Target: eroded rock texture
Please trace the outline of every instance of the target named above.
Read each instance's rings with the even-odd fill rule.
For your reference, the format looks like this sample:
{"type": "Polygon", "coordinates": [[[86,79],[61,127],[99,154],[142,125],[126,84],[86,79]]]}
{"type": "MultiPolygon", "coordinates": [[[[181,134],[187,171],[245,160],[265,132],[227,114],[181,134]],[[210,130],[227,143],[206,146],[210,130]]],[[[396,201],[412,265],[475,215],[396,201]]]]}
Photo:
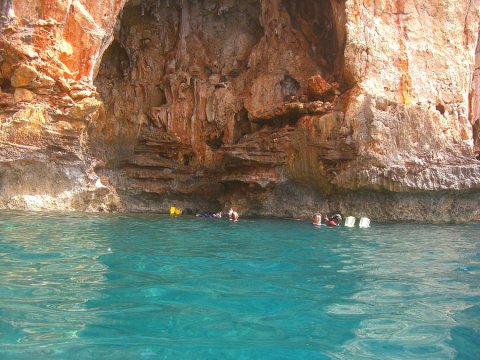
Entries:
{"type": "Polygon", "coordinates": [[[172,203],[185,209],[216,210],[232,205],[246,215],[309,217],[313,211],[340,211],[347,215],[368,216],[377,221],[399,220],[443,222],[480,220],[480,163],[475,158],[479,121],[478,32],[480,4],[476,1],[354,0],[213,0],[45,1],[29,2],[0,0],[2,10],[0,119],[1,123],[0,206],[8,208],[42,208],[49,209],[166,211],[172,203]]]}

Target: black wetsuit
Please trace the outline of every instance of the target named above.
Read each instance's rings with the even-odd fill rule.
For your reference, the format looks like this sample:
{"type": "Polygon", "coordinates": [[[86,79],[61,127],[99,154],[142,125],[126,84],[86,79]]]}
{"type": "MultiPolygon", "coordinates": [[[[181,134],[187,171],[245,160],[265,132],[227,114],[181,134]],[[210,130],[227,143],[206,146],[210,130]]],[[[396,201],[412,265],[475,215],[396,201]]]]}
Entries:
{"type": "Polygon", "coordinates": [[[199,212],[201,213],[197,213],[196,216],[199,217],[209,218],[213,218],[213,214],[208,212],[199,212]]]}

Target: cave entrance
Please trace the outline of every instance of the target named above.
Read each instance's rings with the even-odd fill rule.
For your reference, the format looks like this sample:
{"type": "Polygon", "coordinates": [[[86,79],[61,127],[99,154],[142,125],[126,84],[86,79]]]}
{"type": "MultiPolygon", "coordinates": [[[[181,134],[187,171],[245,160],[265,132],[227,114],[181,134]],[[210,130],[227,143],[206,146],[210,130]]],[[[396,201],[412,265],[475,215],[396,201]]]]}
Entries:
{"type": "MultiPolygon", "coordinates": [[[[220,199],[224,188],[226,152],[249,159],[257,147],[241,145],[267,125],[272,133],[287,134],[298,120],[298,116],[280,116],[273,109],[290,101],[305,101],[308,79],[320,73],[330,82],[342,82],[345,38],[345,0],[284,0],[276,2],[279,11],[269,12],[272,3],[258,0],[227,1],[213,0],[194,1],[186,0],[129,0],[119,15],[112,42],[102,57],[94,83],[104,102],[104,111],[96,122],[89,127],[89,136],[95,156],[105,159],[106,169],[121,196],[128,199],[139,198],[144,194],[168,194],[186,199],[220,199]],[[276,36],[277,31],[268,25],[284,19],[289,41],[276,36]],[[269,124],[254,122],[254,109],[271,115],[269,124]]],[[[259,176],[271,177],[272,167],[282,167],[274,160],[273,165],[261,160],[251,174],[243,174],[242,181],[247,184],[259,176]]],[[[273,152],[268,146],[262,146],[268,160],[273,152]]],[[[154,195],[152,202],[161,201],[154,195]]]]}
{"type": "MultiPolygon", "coordinates": [[[[203,135],[212,124],[205,122],[205,105],[213,89],[228,88],[227,96],[231,97],[232,87],[240,93],[247,91],[243,86],[248,61],[252,51],[265,33],[260,23],[261,4],[260,0],[249,0],[229,2],[209,0],[199,1],[131,0],[126,3],[119,16],[112,43],[103,55],[97,76],[94,82],[105,104],[105,121],[115,127],[120,124],[120,145],[133,142],[138,134],[128,129],[146,125],[147,129],[156,128],[177,138],[179,142],[193,147],[196,153],[203,151],[199,144],[207,140],[203,135]]],[[[227,120],[221,118],[228,111],[236,113],[242,110],[241,101],[224,105],[215,118],[222,127],[227,120]]]]}
{"type": "Polygon", "coordinates": [[[104,103],[104,110],[98,121],[89,128],[89,140],[95,156],[105,159],[106,167],[100,170],[108,175],[127,207],[138,207],[131,199],[143,199],[154,208],[160,208],[165,194],[178,199],[178,206],[195,208],[201,202],[211,204],[225,191],[217,176],[222,166],[222,146],[231,138],[238,138],[251,131],[240,97],[245,92],[244,85],[250,55],[265,33],[260,21],[261,5],[260,0],[228,1],[205,0],[201,1],[180,0],[129,0],[120,13],[114,31],[114,40],[103,54],[94,83],[104,103]],[[207,109],[213,109],[212,114],[207,114],[207,109]]]}
{"type": "MultiPolygon", "coordinates": [[[[249,96],[252,78],[264,75],[250,68],[250,55],[265,33],[260,19],[264,5],[261,0],[227,1],[187,1],[129,0],[120,13],[112,44],[103,54],[95,84],[105,104],[105,115],[125,129],[131,124],[155,126],[180,136],[183,141],[198,144],[199,124],[204,100],[198,94],[208,82],[211,86],[235,88],[237,98],[249,96]]],[[[343,83],[345,32],[345,0],[282,0],[281,4],[289,15],[292,27],[302,34],[308,45],[306,50],[326,79],[343,83]]],[[[304,90],[299,88],[299,80],[287,74],[280,85],[283,99],[302,94],[304,90]]],[[[237,112],[244,107],[240,105],[227,104],[237,112]]]]}

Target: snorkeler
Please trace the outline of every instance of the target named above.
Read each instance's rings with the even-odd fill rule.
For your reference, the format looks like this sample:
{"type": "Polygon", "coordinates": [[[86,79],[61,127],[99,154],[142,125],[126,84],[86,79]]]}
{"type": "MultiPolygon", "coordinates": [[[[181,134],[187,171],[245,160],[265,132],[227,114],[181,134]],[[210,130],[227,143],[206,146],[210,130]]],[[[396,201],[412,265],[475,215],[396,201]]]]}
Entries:
{"type": "Polygon", "coordinates": [[[328,226],[339,226],[341,222],[342,218],[340,214],[334,214],[330,219],[328,222],[328,226]]]}
{"type": "Polygon", "coordinates": [[[230,209],[228,213],[229,217],[229,219],[230,221],[237,222],[239,218],[239,214],[231,208],[230,209]]]}
{"type": "Polygon", "coordinates": [[[222,217],[222,216],[221,212],[214,213],[206,212],[201,212],[196,214],[196,217],[201,217],[205,218],[218,219],[222,217]]]}
{"type": "Polygon", "coordinates": [[[321,226],[322,224],[321,219],[322,221],[322,215],[317,213],[313,215],[312,221],[312,225],[317,226],[321,226]]]}

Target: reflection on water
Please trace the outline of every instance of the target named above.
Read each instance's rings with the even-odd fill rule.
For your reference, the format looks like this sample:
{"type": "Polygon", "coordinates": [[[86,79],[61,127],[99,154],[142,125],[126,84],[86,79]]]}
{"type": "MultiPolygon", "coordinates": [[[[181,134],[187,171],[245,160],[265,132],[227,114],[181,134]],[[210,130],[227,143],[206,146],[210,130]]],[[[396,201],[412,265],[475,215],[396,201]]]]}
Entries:
{"type": "Polygon", "coordinates": [[[305,222],[243,219],[237,224],[222,220],[138,215],[37,214],[0,212],[0,354],[2,358],[69,359],[101,358],[106,359],[331,359],[419,359],[480,358],[480,245],[477,239],[480,226],[374,225],[370,229],[314,228],[305,222]]]}
{"type": "Polygon", "coordinates": [[[4,339],[11,339],[11,346],[7,340],[0,348],[7,349],[13,345],[47,342],[59,343],[76,338],[78,334],[95,315],[86,311],[86,304],[89,300],[103,297],[101,290],[105,288],[105,274],[108,268],[98,260],[100,256],[108,252],[108,242],[98,230],[99,225],[94,217],[86,218],[81,217],[81,223],[69,217],[55,216],[41,216],[33,214],[9,214],[1,216],[0,233],[0,282],[2,286],[0,290],[1,305],[1,331],[4,339]]]}

